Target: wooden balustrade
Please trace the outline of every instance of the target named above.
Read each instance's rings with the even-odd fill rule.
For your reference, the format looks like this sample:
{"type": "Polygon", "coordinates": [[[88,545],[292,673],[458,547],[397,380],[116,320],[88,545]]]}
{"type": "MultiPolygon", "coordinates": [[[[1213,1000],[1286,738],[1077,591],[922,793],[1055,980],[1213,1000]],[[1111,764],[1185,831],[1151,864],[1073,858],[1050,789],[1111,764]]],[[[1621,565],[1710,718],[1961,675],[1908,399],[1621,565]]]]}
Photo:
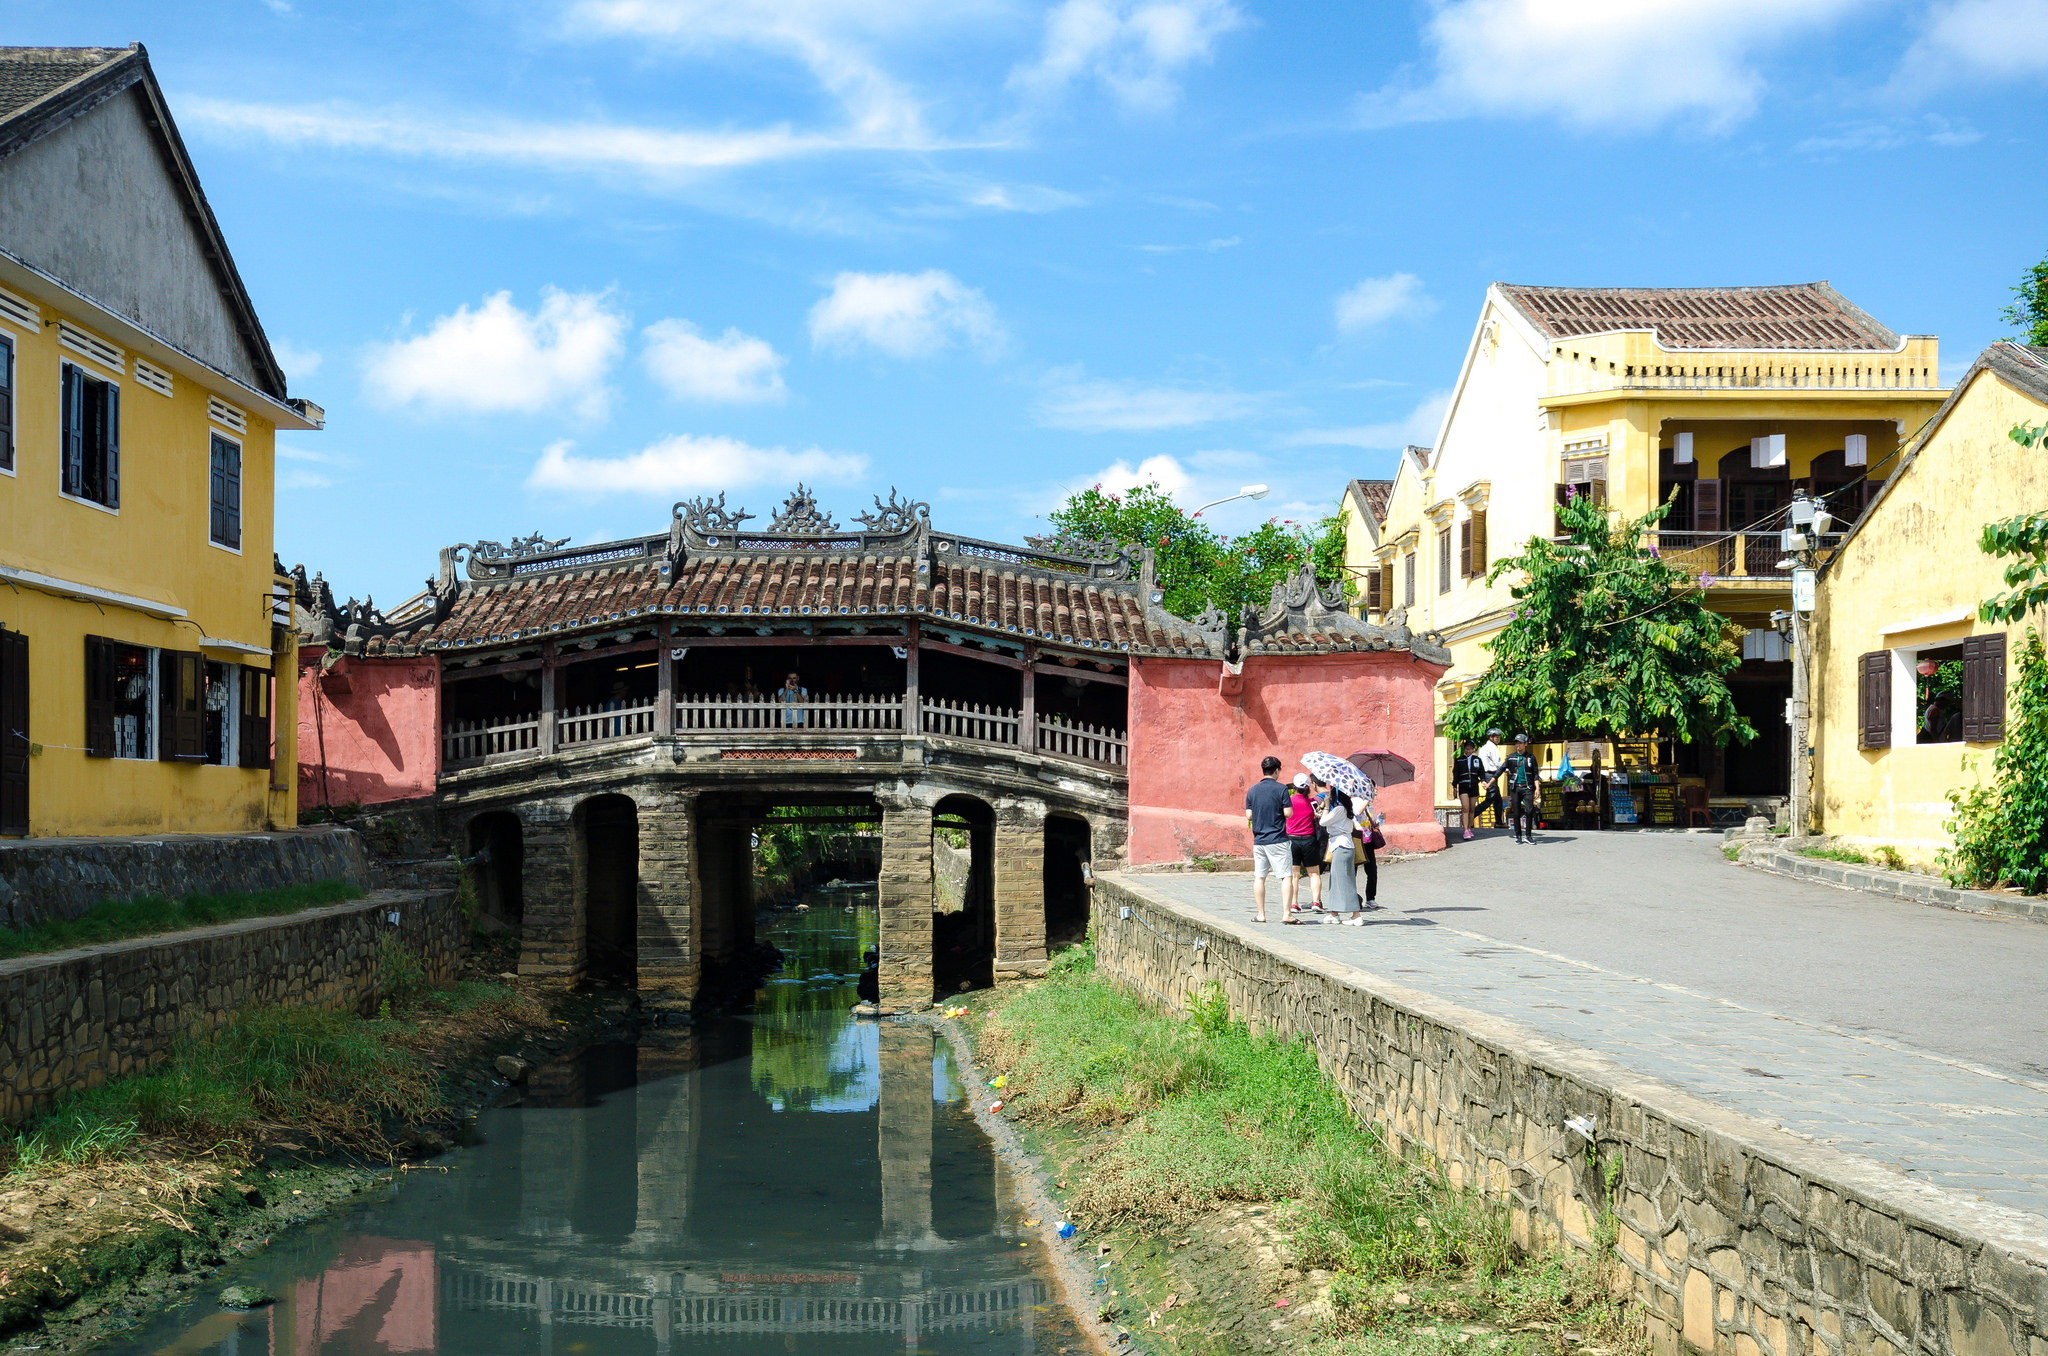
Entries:
{"type": "Polygon", "coordinates": [[[903,723],[903,699],[899,696],[823,694],[792,703],[770,697],[684,696],[677,699],[675,729],[678,735],[700,732],[900,731],[903,723]]]}
{"type": "Polygon", "coordinates": [[[923,733],[981,743],[1019,746],[1020,712],[990,704],[967,703],[925,698],[921,702],[923,733]]]}
{"type": "Polygon", "coordinates": [[[1076,722],[1067,722],[1041,716],[1037,721],[1037,748],[1039,752],[1062,758],[1106,764],[1121,767],[1127,763],[1127,734],[1123,731],[1076,722]]]}
{"type": "Polygon", "coordinates": [[[654,732],[656,700],[649,698],[564,708],[556,715],[556,736],[557,748],[650,734],[654,732]]]}
{"type": "Polygon", "coordinates": [[[443,762],[445,766],[477,762],[496,757],[538,752],[540,717],[535,713],[471,721],[452,720],[446,723],[443,732],[443,762]]]}
{"type": "MultiPolygon", "coordinates": [[[[1662,531],[1646,534],[1646,545],[1668,563],[1691,574],[1720,580],[1749,578],[1789,581],[1790,571],[1778,569],[1779,562],[1787,557],[1778,530],[1725,532],[1707,531],[1662,531]]],[[[1830,533],[1820,535],[1815,544],[1817,559],[1826,559],[1846,534],[1830,533]]]]}

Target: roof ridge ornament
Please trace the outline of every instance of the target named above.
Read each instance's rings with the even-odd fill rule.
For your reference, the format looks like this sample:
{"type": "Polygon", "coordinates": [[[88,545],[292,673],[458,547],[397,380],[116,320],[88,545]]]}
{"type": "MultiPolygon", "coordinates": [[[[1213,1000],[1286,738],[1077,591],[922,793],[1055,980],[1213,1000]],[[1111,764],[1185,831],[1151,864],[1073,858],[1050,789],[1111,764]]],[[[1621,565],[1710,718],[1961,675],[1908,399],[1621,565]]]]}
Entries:
{"type": "Polygon", "coordinates": [[[699,535],[737,533],[744,522],[756,516],[739,508],[727,510],[725,493],[720,493],[714,501],[709,495],[678,501],[672,508],[672,518],[686,526],[699,535]]]}
{"type": "Polygon", "coordinates": [[[805,535],[838,533],[839,529],[835,521],[819,509],[814,493],[800,482],[786,499],[781,509],[775,514],[766,530],[772,534],[805,535]]]}
{"type": "Polygon", "coordinates": [[[870,534],[898,534],[910,532],[930,520],[930,507],[927,502],[902,500],[896,487],[892,485],[889,500],[885,503],[879,495],[874,496],[876,513],[861,512],[855,516],[870,534]]]}

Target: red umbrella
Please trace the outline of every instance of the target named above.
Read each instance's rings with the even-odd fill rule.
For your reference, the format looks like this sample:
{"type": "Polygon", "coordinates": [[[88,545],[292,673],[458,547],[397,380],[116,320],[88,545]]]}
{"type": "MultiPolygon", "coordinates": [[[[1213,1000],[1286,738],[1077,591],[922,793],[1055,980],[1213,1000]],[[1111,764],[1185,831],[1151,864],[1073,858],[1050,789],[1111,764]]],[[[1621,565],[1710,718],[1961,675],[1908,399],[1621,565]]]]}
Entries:
{"type": "Polygon", "coordinates": [[[1409,760],[1389,750],[1383,749],[1369,749],[1355,752],[1345,759],[1373,779],[1376,784],[1383,787],[1413,782],[1415,774],[1414,767],[1409,760]]]}

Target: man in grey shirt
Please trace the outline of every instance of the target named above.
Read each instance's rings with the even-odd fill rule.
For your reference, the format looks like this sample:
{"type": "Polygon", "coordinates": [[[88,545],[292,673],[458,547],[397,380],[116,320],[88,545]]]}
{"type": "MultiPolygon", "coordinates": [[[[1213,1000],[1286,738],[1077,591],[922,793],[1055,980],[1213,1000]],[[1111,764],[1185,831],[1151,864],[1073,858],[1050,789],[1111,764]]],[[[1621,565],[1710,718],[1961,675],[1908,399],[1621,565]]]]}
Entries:
{"type": "Polygon", "coordinates": [[[1246,793],[1247,825],[1253,836],[1255,921],[1266,922],[1267,876],[1278,875],[1282,882],[1283,904],[1291,910],[1295,904],[1296,888],[1292,860],[1292,849],[1286,830],[1289,793],[1275,778],[1282,764],[1279,758],[1269,755],[1262,760],[1262,779],[1251,786],[1246,793]]]}

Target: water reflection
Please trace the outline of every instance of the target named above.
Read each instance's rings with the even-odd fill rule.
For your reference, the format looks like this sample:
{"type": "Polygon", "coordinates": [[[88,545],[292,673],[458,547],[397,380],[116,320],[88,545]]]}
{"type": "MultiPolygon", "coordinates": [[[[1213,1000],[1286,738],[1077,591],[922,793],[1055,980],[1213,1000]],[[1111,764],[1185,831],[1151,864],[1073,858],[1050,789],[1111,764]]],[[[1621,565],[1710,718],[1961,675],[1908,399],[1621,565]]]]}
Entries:
{"type": "Polygon", "coordinates": [[[881,1352],[1050,1351],[1079,1341],[1065,1316],[1049,1304],[1034,1235],[1020,1227],[1000,1163],[972,1120],[951,1056],[925,1026],[848,1020],[862,950],[875,941],[874,909],[833,906],[784,916],[766,934],[791,957],[747,1015],[691,1031],[657,1028],[635,1040],[598,1044],[537,1070],[522,1101],[480,1118],[481,1144],[450,1159],[447,1171],[414,1172],[388,1197],[287,1241],[220,1280],[254,1279],[279,1297],[274,1307],[244,1315],[196,1305],[168,1317],[122,1351],[247,1356],[368,1356],[372,1353],[668,1353],[688,1344],[734,1350],[881,1352]]]}

